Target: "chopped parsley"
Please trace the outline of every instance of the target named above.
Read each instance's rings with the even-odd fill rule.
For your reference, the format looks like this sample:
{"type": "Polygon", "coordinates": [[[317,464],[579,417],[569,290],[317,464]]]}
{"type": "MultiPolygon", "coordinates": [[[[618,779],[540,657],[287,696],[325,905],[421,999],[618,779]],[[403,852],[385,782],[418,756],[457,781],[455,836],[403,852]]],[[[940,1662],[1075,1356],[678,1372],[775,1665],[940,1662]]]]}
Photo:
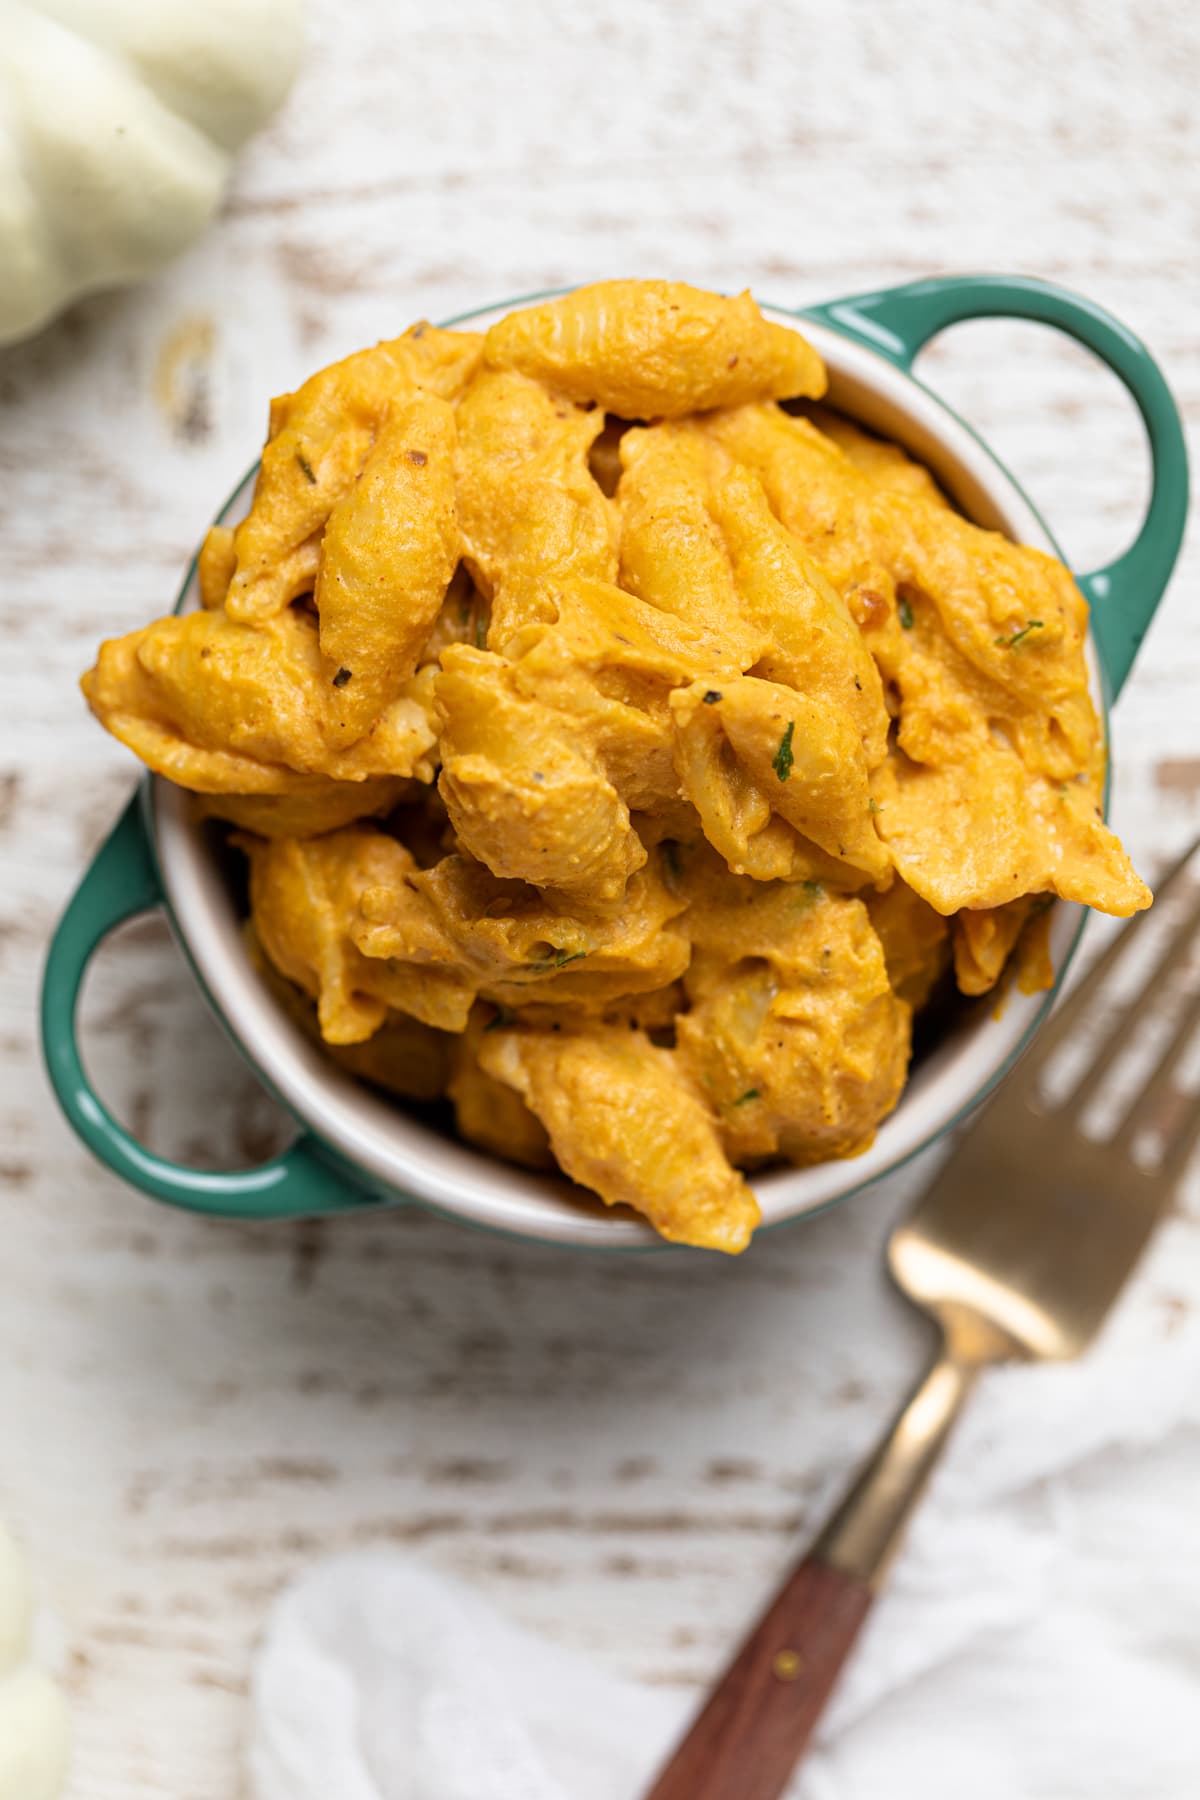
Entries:
{"type": "Polygon", "coordinates": [[[802,886],[803,892],[811,898],[815,898],[821,895],[823,891],[822,885],[818,880],[808,879],[803,882],[802,886]]]}
{"type": "Polygon", "coordinates": [[[552,956],[532,961],[529,966],[538,973],[554,972],[577,960],[586,956],[586,951],[569,952],[563,948],[557,948],[552,956]]]}
{"type": "Polygon", "coordinates": [[[723,696],[720,691],[711,689],[703,695],[703,703],[707,705],[712,705],[720,702],[723,696]]]}
{"type": "Polygon", "coordinates": [[[1009,636],[997,636],[994,640],[994,645],[1012,650],[1018,646],[1033,632],[1045,628],[1041,620],[1034,619],[1029,621],[1025,626],[1017,630],[1009,636]]]}
{"type": "Polygon", "coordinates": [[[302,450],[297,449],[295,453],[295,459],[309,483],[315,486],[317,478],[310,463],[302,450]]]}
{"type": "Polygon", "coordinates": [[[899,621],[903,629],[908,630],[913,629],[914,619],[911,603],[906,595],[902,594],[898,598],[897,606],[899,621]]]}
{"type": "Polygon", "coordinates": [[[881,813],[883,809],[875,798],[871,796],[868,802],[868,809],[870,814],[875,815],[881,813]]]}
{"type": "Polygon", "coordinates": [[[772,761],[772,766],[780,782],[786,782],[790,776],[793,765],[792,743],[794,732],[794,722],[789,722],[772,761]]]}
{"type": "Polygon", "coordinates": [[[744,1104],[760,1098],[760,1091],[756,1088],[750,1088],[730,1104],[735,1107],[739,1107],[744,1104]]]}
{"type": "Polygon", "coordinates": [[[486,643],[488,624],[481,614],[476,617],[474,637],[476,647],[481,648],[486,647],[486,643]]]}
{"type": "Polygon", "coordinates": [[[497,1003],[495,1015],[484,1028],[484,1035],[508,1026],[512,1021],[514,1016],[510,1009],[497,1003]]]}
{"type": "Polygon", "coordinates": [[[344,688],[352,679],[352,671],[342,665],[333,677],[333,686],[338,689],[344,688]]]}

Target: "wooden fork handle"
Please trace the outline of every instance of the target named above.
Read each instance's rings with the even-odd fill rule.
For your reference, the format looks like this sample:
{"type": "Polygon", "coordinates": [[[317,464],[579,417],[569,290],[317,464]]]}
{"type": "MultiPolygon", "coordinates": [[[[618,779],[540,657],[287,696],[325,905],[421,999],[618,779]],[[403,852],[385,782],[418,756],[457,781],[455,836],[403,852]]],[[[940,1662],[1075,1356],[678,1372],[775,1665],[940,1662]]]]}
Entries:
{"type": "Polygon", "coordinates": [[[807,1743],[874,1597],[870,1584],[808,1556],[795,1569],[743,1644],[647,1800],[777,1800],[807,1743]]]}
{"type": "Polygon", "coordinates": [[[645,1800],[778,1800],[811,1736],[869,1609],[877,1586],[972,1385],[978,1365],[943,1348],[808,1553],[786,1581],[751,1632],[645,1800]]]}

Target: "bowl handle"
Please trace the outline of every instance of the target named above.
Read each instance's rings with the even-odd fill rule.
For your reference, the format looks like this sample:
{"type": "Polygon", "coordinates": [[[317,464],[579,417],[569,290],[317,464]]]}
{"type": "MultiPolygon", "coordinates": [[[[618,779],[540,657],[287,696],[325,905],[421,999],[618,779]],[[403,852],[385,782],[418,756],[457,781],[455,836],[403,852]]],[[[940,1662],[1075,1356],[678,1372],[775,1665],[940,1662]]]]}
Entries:
{"type": "Polygon", "coordinates": [[[94,1092],[84,1069],[76,1036],[77,1001],[86,968],[101,941],[121,923],[162,904],[163,893],[143,817],[141,790],[132,798],[77,889],[53,937],[44,973],[42,995],[42,1044],[50,1081],[71,1126],[101,1161],[128,1182],[160,1201],[217,1216],[257,1219],[309,1216],[379,1204],[382,1197],[356,1185],[313,1137],[303,1134],[279,1155],[257,1168],[227,1172],[195,1170],[169,1162],[140,1145],[117,1121],[94,1092]]]}
{"type": "Polygon", "coordinates": [[[1114,698],[1123,685],[1173,569],[1180,548],[1188,506],[1187,452],[1179,412],[1160,368],[1142,342],[1106,310],[1067,290],[1025,276],[982,275],[931,279],[850,297],[806,310],[810,316],[860,340],[910,373],[916,356],[935,334],[958,322],[977,317],[1021,318],[1057,327],[1089,348],[1117,374],[1137,404],[1149,439],[1152,462],[1152,488],[1148,510],[1133,545],[1113,562],[1076,578],[1092,608],[1093,635],[1114,698]]]}

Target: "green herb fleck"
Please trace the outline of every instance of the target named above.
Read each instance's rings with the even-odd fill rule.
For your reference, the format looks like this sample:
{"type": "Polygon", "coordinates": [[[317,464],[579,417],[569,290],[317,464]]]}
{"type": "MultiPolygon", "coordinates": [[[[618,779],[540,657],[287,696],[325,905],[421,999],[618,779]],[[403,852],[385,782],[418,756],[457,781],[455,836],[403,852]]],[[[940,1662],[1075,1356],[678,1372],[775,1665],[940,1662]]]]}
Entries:
{"type": "Polygon", "coordinates": [[[481,614],[476,617],[474,634],[475,646],[479,648],[486,648],[487,622],[481,614]]]}
{"type": "Polygon", "coordinates": [[[805,893],[814,898],[821,895],[823,891],[822,884],[818,881],[812,879],[808,879],[803,882],[802,886],[805,893]]]}
{"type": "Polygon", "coordinates": [[[344,688],[352,679],[352,671],[343,666],[339,668],[333,678],[333,686],[338,689],[344,688]]]}
{"type": "Polygon", "coordinates": [[[735,1107],[739,1107],[747,1103],[760,1098],[760,1091],[756,1088],[750,1088],[730,1104],[735,1107]]]}
{"type": "Polygon", "coordinates": [[[914,617],[910,601],[906,595],[899,595],[897,606],[899,621],[903,629],[912,630],[914,622],[914,617]]]}
{"type": "Polygon", "coordinates": [[[569,952],[563,948],[557,948],[552,956],[532,961],[529,966],[539,974],[556,971],[586,956],[586,951],[569,952]]]}
{"type": "Polygon", "coordinates": [[[876,799],[872,795],[868,802],[868,809],[870,814],[875,815],[881,813],[884,809],[880,805],[876,799]]]}
{"type": "Polygon", "coordinates": [[[720,691],[710,689],[703,695],[703,703],[707,705],[712,705],[720,702],[723,696],[720,691]]]}
{"type": "Polygon", "coordinates": [[[311,465],[303,452],[297,448],[295,455],[295,459],[309,483],[315,486],[317,479],[311,465]]]}
{"type": "Polygon", "coordinates": [[[1016,631],[1010,637],[999,636],[994,639],[994,645],[1012,650],[1018,646],[1033,632],[1044,628],[1043,621],[1035,619],[1029,621],[1024,627],[1016,631]]]}
{"type": "Polygon", "coordinates": [[[1052,893],[1043,893],[1034,897],[1034,901],[1030,913],[1030,918],[1035,918],[1044,914],[1054,905],[1056,896],[1052,893]]]}
{"type": "Polygon", "coordinates": [[[792,741],[794,733],[794,722],[789,722],[772,761],[772,766],[780,782],[788,781],[793,765],[792,741]]]}
{"type": "Polygon", "coordinates": [[[484,1035],[506,1027],[512,1022],[514,1015],[510,1009],[503,1005],[497,1004],[495,1015],[484,1028],[484,1035]]]}

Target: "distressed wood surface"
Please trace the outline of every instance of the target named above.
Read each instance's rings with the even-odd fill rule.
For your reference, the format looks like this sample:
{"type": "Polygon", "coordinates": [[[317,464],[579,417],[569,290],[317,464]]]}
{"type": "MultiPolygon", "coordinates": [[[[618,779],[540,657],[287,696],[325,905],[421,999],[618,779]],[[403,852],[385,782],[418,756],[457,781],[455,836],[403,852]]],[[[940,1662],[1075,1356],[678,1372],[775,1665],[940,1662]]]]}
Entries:
{"type": "MultiPolygon", "coordinates": [[[[507,1245],[412,1212],[323,1226],[245,1230],[168,1213],[122,1188],[82,1152],[51,1105],[35,1048],[36,975],[50,925],[133,782],[130,759],[90,722],[74,685],[99,636],[131,629],[169,604],[194,540],[261,440],[267,399],[325,360],[426,316],[603,273],[666,273],[794,304],[943,270],[1013,269],[1063,280],[1108,305],[1150,341],[1194,423],[1200,418],[1199,14],[1164,2],[983,7],[783,4],[619,0],[590,12],[566,6],[343,7],[317,0],[306,69],[285,111],[245,155],[219,221],[181,262],[135,291],[87,300],[31,344],[0,354],[0,629],[0,1177],[4,1183],[0,1363],[0,1507],[29,1546],[43,1594],[63,1623],[77,1734],[73,1800],[227,1800],[239,1791],[248,1659],[272,1594],[308,1559],[345,1545],[408,1544],[477,1584],[517,1618],[647,1681],[697,1685],[714,1674],[823,1503],[910,1381],[925,1338],[885,1289],[878,1250],[905,1188],[897,1182],[761,1243],[738,1265],[676,1255],[617,1261],[507,1245]]],[[[1085,355],[1035,327],[965,326],[927,353],[925,372],[1007,456],[1081,568],[1103,561],[1131,536],[1146,487],[1142,437],[1127,397],[1085,355]]],[[[86,990],[86,1046],[101,1089],[155,1148],[217,1165],[266,1154],[280,1123],[208,1017],[160,922],[146,919],[112,940],[86,990]]],[[[1200,786],[1198,560],[1194,537],[1115,720],[1117,822],[1148,875],[1194,830],[1200,786]]],[[[1167,1334],[1194,1302],[1156,1258],[1138,1280],[1145,1334],[1167,1334]]],[[[1175,1229],[1197,1231],[1195,1176],[1175,1229]]]]}

